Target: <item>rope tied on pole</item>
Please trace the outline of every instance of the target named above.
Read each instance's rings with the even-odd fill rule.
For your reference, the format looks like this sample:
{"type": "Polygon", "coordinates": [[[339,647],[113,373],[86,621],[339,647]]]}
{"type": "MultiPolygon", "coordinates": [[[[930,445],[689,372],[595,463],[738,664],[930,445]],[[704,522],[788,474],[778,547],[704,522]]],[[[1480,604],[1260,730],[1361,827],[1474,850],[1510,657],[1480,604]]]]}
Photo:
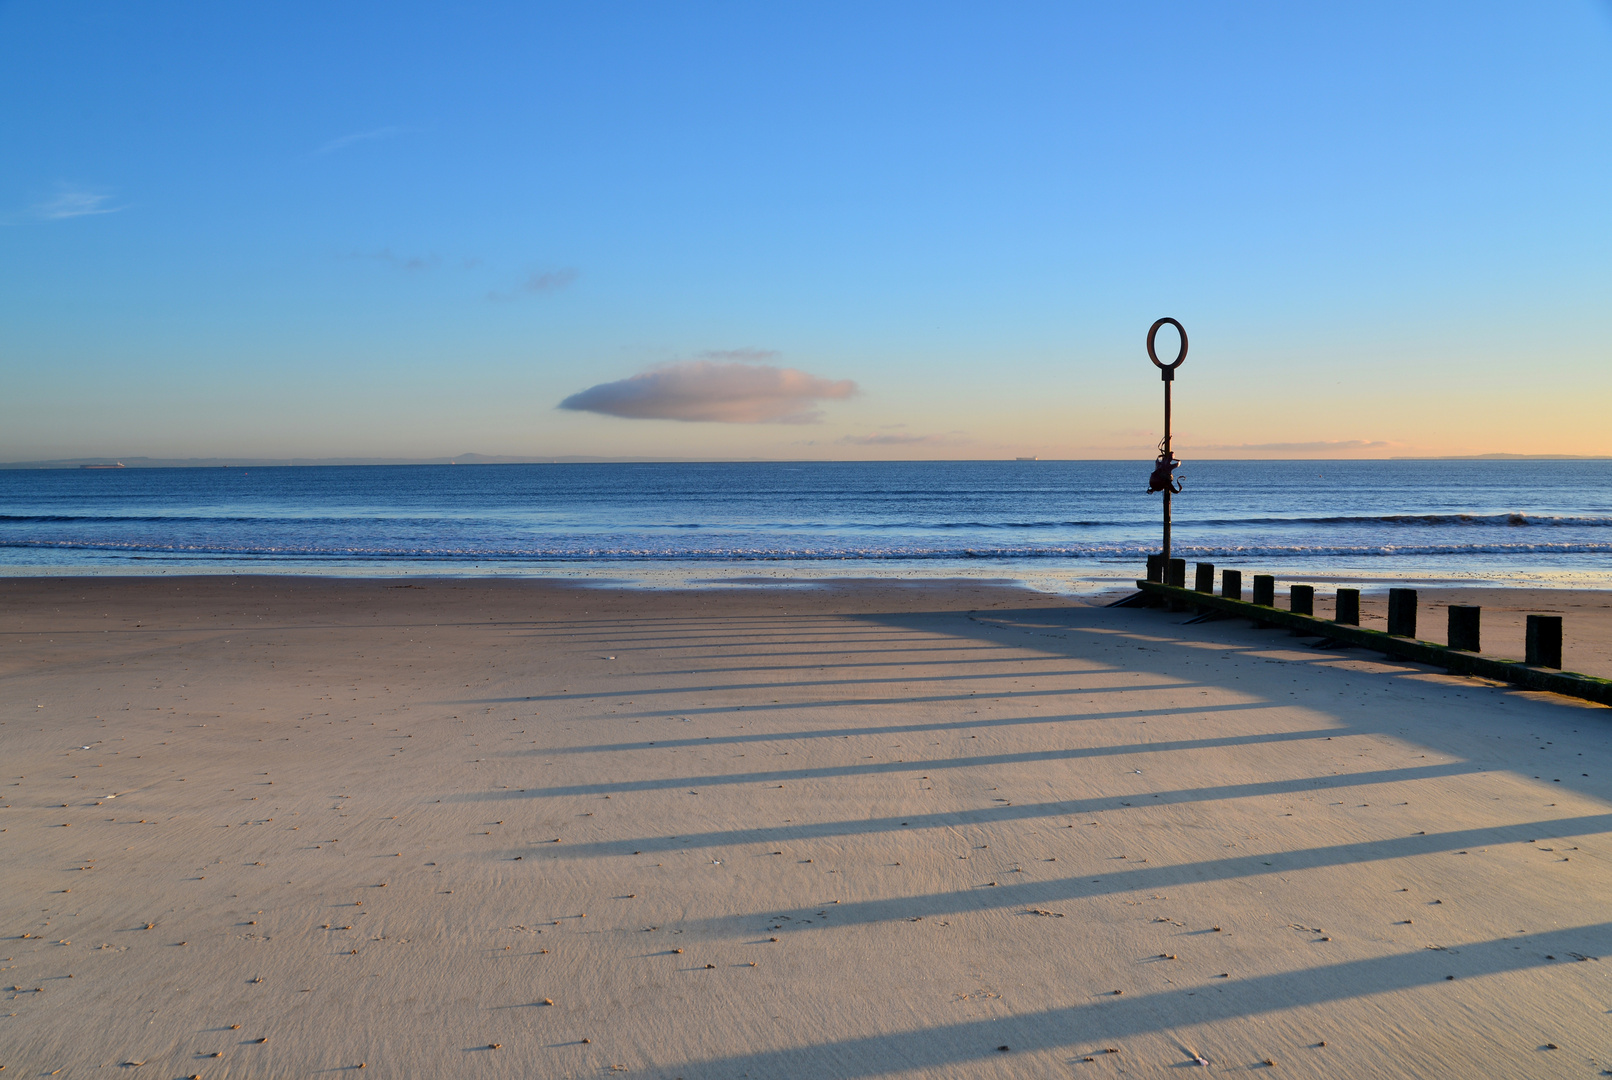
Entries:
{"type": "Polygon", "coordinates": [[[1179,494],[1182,490],[1181,479],[1173,475],[1173,471],[1181,464],[1165,446],[1161,439],[1160,453],[1155,462],[1154,469],[1149,479],[1147,492],[1151,494],[1166,491],[1179,494]]]}

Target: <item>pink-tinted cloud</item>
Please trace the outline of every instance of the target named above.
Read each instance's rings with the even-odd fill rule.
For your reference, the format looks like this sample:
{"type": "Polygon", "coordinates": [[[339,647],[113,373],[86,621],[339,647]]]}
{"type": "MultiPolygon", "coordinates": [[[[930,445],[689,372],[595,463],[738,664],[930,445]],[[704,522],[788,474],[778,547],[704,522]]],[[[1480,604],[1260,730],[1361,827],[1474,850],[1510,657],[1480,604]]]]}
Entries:
{"type": "Polygon", "coordinates": [[[632,419],[665,419],[692,422],[754,423],[814,423],[822,417],[821,410],[815,407],[818,401],[847,399],[857,392],[856,384],[849,380],[829,380],[802,371],[759,364],[700,360],[667,365],[623,380],[600,384],[566,398],[558,407],[632,419]]]}
{"type": "Polygon", "coordinates": [[[1180,447],[1185,450],[1316,453],[1388,448],[1392,444],[1386,441],[1340,440],[1333,441],[1226,444],[1210,444],[1180,447]]]}
{"type": "Polygon", "coordinates": [[[838,444],[862,446],[905,445],[946,442],[950,440],[945,436],[933,434],[884,433],[886,434],[847,435],[836,440],[838,444]]]}

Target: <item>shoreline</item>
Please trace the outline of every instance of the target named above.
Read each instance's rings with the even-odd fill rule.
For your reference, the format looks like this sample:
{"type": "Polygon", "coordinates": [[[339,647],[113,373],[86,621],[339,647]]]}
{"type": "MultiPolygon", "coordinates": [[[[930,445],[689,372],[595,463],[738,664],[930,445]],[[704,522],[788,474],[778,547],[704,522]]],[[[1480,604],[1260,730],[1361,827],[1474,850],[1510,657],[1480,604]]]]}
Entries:
{"type": "MultiPolygon", "coordinates": [[[[1093,598],[1132,590],[1135,579],[1145,576],[1142,561],[1119,560],[1049,566],[1037,561],[984,560],[963,562],[861,563],[833,560],[803,562],[759,559],[751,561],[574,563],[496,567],[473,565],[458,571],[441,562],[344,567],[279,565],[257,562],[245,565],[53,566],[0,565],[0,582],[47,579],[126,580],[248,577],[269,579],[353,581],[426,580],[463,581],[543,581],[592,587],[667,590],[773,587],[800,588],[832,586],[839,582],[913,582],[942,586],[955,582],[1002,585],[1050,595],[1093,598]]],[[[1241,569],[1246,582],[1256,573],[1276,573],[1279,592],[1292,584],[1358,587],[1365,596],[1396,587],[1446,589],[1612,591],[1612,572],[1568,569],[1451,571],[1414,567],[1396,571],[1355,567],[1332,569],[1296,568],[1283,575],[1266,562],[1216,563],[1217,569],[1241,569]]]]}

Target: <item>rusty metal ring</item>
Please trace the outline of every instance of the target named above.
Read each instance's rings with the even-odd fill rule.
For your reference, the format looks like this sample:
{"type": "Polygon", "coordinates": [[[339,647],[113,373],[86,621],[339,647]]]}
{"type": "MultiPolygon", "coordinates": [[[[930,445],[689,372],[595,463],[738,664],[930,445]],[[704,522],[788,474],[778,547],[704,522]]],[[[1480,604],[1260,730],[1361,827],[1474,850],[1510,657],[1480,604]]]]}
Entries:
{"type": "Polygon", "coordinates": [[[1152,362],[1163,371],[1170,372],[1184,363],[1188,348],[1187,333],[1177,320],[1167,317],[1158,319],[1151,327],[1147,336],[1147,352],[1152,362]],[[1178,331],[1180,338],[1180,349],[1177,358],[1170,364],[1161,363],[1155,352],[1155,340],[1158,329],[1167,324],[1174,326],[1178,331]]]}

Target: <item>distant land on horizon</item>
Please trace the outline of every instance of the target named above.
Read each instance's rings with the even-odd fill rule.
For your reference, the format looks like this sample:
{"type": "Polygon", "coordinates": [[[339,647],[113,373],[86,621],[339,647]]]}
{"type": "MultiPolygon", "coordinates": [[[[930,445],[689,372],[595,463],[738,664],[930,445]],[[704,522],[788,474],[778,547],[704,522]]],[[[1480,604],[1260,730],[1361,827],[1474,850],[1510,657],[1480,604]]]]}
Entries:
{"type": "MultiPolygon", "coordinates": [[[[694,458],[668,458],[565,456],[501,456],[470,453],[451,457],[428,458],[350,457],[309,458],[198,458],[96,457],[0,463],[0,469],[23,470],[130,468],[227,468],[432,465],[475,464],[589,463],[631,462],[635,461],[676,462],[707,460],[694,458]]],[[[727,459],[732,460],[764,460],[760,459],[727,459]]]]}
{"type": "MultiPolygon", "coordinates": [[[[457,456],[422,459],[377,457],[283,458],[204,458],[94,457],[11,462],[0,462],[0,470],[53,470],[137,468],[242,468],[487,464],[626,463],[673,463],[770,462],[797,464],[806,459],[603,456],[506,456],[469,453],[457,456]]],[[[1211,458],[1198,460],[1343,461],[1370,460],[1418,461],[1575,460],[1612,460],[1610,455],[1527,454],[1492,453],[1468,455],[1406,455],[1377,458],[1211,458]]],[[[1024,461],[1095,460],[1128,460],[1124,459],[1048,459],[1007,458],[978,460],[1024,461]]],[[[928,459],[820,459],[826,460],[932,460],[928,459]]]]}
{"type": "Polygon", "coordinates": [[[1470,455],[1410,455],[1389,457],[1385,460],[1612,460],[1612,455],[1531,454],[1489,453],[1470,455]]]}

